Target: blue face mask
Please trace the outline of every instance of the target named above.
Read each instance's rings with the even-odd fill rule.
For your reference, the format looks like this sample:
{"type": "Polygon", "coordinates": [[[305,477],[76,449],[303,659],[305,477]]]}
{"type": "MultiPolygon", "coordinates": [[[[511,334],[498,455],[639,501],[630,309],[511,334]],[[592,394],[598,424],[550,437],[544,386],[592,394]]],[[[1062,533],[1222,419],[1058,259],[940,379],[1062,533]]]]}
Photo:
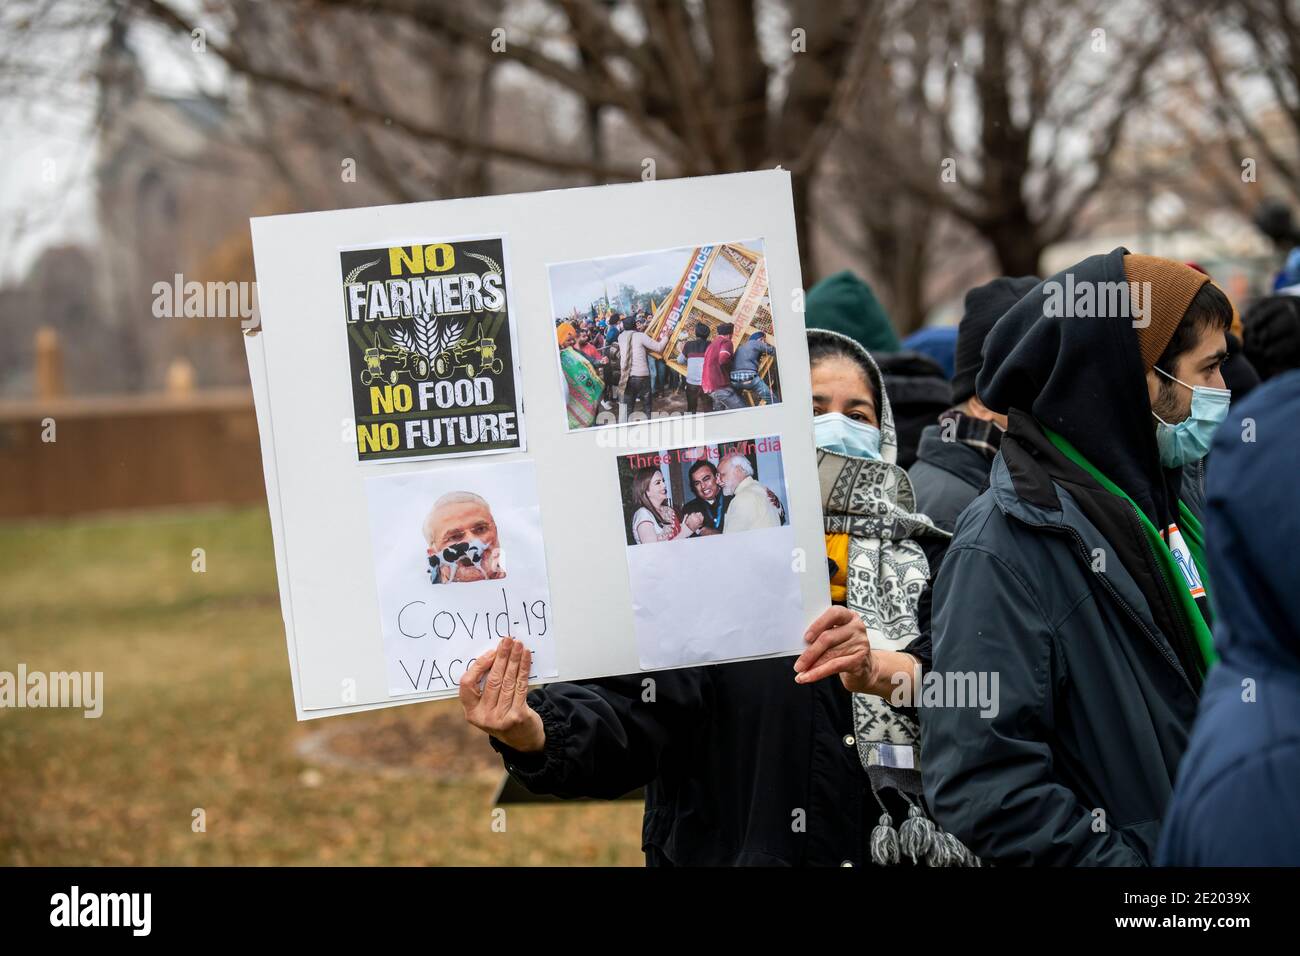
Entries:
{"type": "Polygon", "coordinates": [[[814,417],[814,436],[816,445],[821,448],[844,455],[879,460],[881,456],[881,436],[878,428],[867,423],[855,421],[840,413],[828,413],[814,417]]]}
{"type": "Polygon", "coordinates": [[[1175,424],[1166,423],[1152,412],[1157,421],[1156,436],[1161,464],[1166,467],[1181,467],[1201,459],[1208,453],[1214,433],[1227,414],[1231,396],[1230,390],[1199,386],[1189,386],[1155,366],[1155,371],[1192,391],[1191,409],[1187,418],[1175,424]]]}

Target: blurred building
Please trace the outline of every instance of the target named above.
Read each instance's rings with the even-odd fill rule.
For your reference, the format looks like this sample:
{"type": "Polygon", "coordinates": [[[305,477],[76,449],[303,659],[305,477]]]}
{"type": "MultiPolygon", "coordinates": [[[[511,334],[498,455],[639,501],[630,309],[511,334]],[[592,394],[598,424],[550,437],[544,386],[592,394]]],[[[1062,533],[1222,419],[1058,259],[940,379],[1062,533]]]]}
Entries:
{"type": "Polygon", "coordinates": [[[172,287],[178,274],[186,281],[253,281],[251,246],[248,236],[247,212],[267,203],[273,180],[261,158],[247,145],[249,131],[241,127],[240,114],[227,100],[201,96],[166,96],[151,91],[122,24],[115,21],[97,67],[100,91],[96,201],[101,241],[95,257],[97,299],[103,311],[100,323],[117,342],[99,375],[89,381],[73,376],[70,392],[132,391],[161,389],[169,362],[178,357],[189,360],[202,387],[240,384],[247,380],[238,317],[160,318],[154,315],[155,283],[172,287]]]}

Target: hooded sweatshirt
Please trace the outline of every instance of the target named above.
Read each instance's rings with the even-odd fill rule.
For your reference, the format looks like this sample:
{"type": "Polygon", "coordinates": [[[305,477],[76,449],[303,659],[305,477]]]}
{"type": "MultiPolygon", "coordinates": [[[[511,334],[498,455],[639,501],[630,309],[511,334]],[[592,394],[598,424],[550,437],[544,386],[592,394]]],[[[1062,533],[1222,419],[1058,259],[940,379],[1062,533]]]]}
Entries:
{"type": "MultiPolygon", "coordinates": [[[[1194,719],[1204,666],[1189,610],[1165,575],[1165,565],[1143,522],[1156,526],[1169,514],[1182,515],[1180,470],[1160,467],[1146,390],[1144,352],[1158,355],[1164,345],[1140,335],[1118,298],[1095,318],[1065,290],[1103,292],[1100,283],[1126,283],[1125,249],[1090,258],[1036,286],[995,325],[986,342],[977,391],[986,405],[1010,418],[985,491],[961,514],[934,586],[933,668],[943,674],[986,674],[999,682],[988,713],[964,706],[922,707],[921,716],[926,797],[936,819],[984,859],[998,864],[1139,865],[1154,861],[1159,831],[1194,719]]],[[[1172,331],[1181,295],[1165,295],[1153,284],[1152,292],[1167,314],[1150,325],[1172,331]]]]}
{"type": "Polygon", "coordinates": [[[1132,324],[1132,310],[1112,318],[1048,314],[1059,301],[1068,310],[1075,308],[1064,293],[1088,283],[1128,283],[1122,259],[1128,250],[1120,248],[1108,254],[1092,256],[1035,287],[998,321],[985,341],[983,365],[976,381],[976,390],[986,406],[1002,415],[1017,407],[1068,440],[1085,458],[1126,492],[1158,528],[1174,517],[1181,486],[1181,469],[1165,469],[1160,465],[1145,378],[1145,370],[1132,324]]]}
{"type": "Polygon", "coordinates": [[[1194,281],[1174,272],[1171,286],[1161,286],[1159,273],[1150,271],[1151,257],[1132,257],[1121,247],[1108,254],[1093,256],[1035,286],[994,327],[985,341],[983,366],[977,380],[977,392],[990,410],[1009,415],[1014,408],[1031,417],[1014,420],[1008,431],[1050,463],[1052,476],[1092,489],[1112,485],[1142,513],[1135,526],[1104,497],[1085,495],[1079,500],[1091,520],[1115,543],[1139,538],[1117,553],[1152,602],[1157,622],[1171,638],[1180,661],[1195,685],[1208,664],[1208,602],[1189,602],[1170,578],[1172,559],[1166,545],[1145,540],[1144,527],[1158,534],[1177,524],[1186,538],[1199,524],[1181,504],[1183,470],[1160,465],[1145,377],[1147,368],[1162,351],[1197,285],[1209,280],[1199,273],[1194,281]],[[1153,281],[1147,316],[1138,316],[1127,296],[1130,275],[1153,281]],[[1148,330],[1163,325],[1166,334],[1154,338],[1148,330]],[[1105,300],[1122,286],[1126,295],[1105,300]]]}

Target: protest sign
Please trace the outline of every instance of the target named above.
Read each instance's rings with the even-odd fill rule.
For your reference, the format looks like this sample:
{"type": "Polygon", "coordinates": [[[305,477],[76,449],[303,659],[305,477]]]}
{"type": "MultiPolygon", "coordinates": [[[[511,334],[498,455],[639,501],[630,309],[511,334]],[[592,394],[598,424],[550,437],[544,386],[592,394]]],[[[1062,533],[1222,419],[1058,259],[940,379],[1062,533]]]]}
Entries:
{"type": "Polygon", "coordinates": [[[257,414],[297,714],[301,720],[451,696],[468,663],[507,632],[534,649],[533,681],[570,680],[798,652],[804,627],[829,603],[805,338],[797,305],[802,301],[789,175],[766,172],[253,219],[262,328],[245,339],[257,414]],[[690,367],[671,352],[649,353],[680,379],[662,381],[653,406],[596,428],[570,427],[574,409],[618,407],[621,390],[596,341],[599,314],[623,294],[647,301],[647,327],[659,335],[703,322],[709,344],[737,348],[761,329],[764,347],[749,353],[770,393],[732,394],[737,401],[714,415],[712,403],[687,408],[690,367]],[[597,263],[615,269],[638,256],[655,266],[644,281],[557,312],[557,277],[568,263],[597,263]],[[646,466],[656,470],[666,495],[652,499],[660,523],[693,528],[687,539],[638,544],[631,483],[646,466]],[[710,463],[734,521],[716,509],[717,495],[691,466],[710,463]],[[749,334],[723,341],[724,318],[749,334]],[[703,249],[713,264],[687,277],[703,249]]]}

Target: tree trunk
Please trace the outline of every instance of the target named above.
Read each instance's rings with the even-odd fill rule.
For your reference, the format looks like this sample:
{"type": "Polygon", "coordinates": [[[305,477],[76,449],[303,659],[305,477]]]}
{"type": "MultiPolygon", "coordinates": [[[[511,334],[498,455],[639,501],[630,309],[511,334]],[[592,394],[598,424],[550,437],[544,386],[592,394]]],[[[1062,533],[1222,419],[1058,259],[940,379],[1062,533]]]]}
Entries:
{"type": "Polygon", "coordinates": [[[1015,277],[1039,274],[1040,261],[1044,246],[1038,237],[1033,224],[1026,220],[1004,223],[983,231],[984,236],[993,246],[1002,274],[1015,277]]]}
{"type": "Polygon", "coordinates": [[[922,327],[926,314],[924,283],[927,267],[924,243],[910,242],[900,254],[893,285],[893,307],[888,314],[900,340],[922,327]]]}

